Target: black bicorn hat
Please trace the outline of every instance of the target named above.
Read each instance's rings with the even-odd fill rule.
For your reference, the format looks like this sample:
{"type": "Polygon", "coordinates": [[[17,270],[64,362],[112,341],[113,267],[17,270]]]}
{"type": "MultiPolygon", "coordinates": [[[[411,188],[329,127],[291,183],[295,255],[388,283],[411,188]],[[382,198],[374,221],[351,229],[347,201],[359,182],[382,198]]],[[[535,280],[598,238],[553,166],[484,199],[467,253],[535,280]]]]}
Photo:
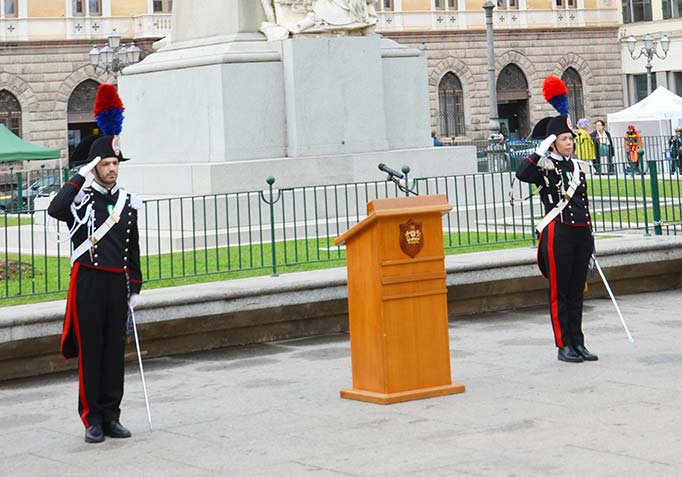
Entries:
{"type": "Polygon", "coordinates": [[[69,157],[69,162],[68,164],[69,168],[73,168],[78,167],[88,162],[89,152],[92,145],[97,139],[103,136],[100,134],[95,134],[86,137],[81,141],[71,153],[69,157]]]}
{"type": "Polygon", "coordinates": [[[84,138],[73,151],[69,157],[69,168],[77,167],[85,164],[97,157],[105,158],[110,157],[117,157],[120,162],[127,161],[131,158],[124,157],[120,148],[118,136],[96,134],[84,138]]]}
{"type": "Polygon", "coordinates": [[[557,136],[564,133],[570,133],[575,136],[570,119],[569,115],[559,115],[551,118],[547,124],[546,136],[549,136],[553,134],[557,136]]]}
{"type": "Polygon", "coordinates": [[[553,118],[549,116],[540,120],[534,127],[529,138],[529,139],[540,140],[544,139],[548,136],[547,132],[547,128],[548,124],[553,118]]]}
{"type": "Polygon", "coordinates": [[[96,139],[92,144],[89,151],[88,160],[89,161],[97,157],[105,158],[112,157],[117,157],[121,161],[126,161],[130,158],[125,158],[120,149],[119,136],[105,135],[96,139]]]}

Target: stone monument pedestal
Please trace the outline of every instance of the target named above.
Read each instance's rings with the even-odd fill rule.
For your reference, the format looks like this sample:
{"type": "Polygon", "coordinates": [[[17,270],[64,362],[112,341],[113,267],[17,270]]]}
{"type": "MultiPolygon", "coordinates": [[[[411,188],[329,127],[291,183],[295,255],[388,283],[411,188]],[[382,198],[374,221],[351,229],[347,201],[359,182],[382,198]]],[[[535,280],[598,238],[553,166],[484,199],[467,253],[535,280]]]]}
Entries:
{"type": "MultiPolygon", "coordinates": [[[[219,1],[215,15],[226,15],[228,35],[217,35],[218,24],[210,37],[192,38],[186,21],[179,17],[183,2],[174,14],[174,34],[160,42],[160,50],[125,70],[118,87],[126,109],[121,149],[133,160],[121,169],[121,181],[130,189],[145,195],[208,194],[263,189],[266,176],[275,176],[280,187],[381,179],[375,166],[381,161],[395,168],[407,163],[416,175],[441,175],[476,171],[476,159],[471,147],[461,151],[468,157],[457,157],[459,148],[433,148],[431,144],[426,60],[419,52],[378,36],[303,36],[268,42],[262,34],[254,33],[260,21],[257,2],[230,0],[232,10],[219,1]]],[[[214,17],[194,20],[219,23],[214,17]]]]}

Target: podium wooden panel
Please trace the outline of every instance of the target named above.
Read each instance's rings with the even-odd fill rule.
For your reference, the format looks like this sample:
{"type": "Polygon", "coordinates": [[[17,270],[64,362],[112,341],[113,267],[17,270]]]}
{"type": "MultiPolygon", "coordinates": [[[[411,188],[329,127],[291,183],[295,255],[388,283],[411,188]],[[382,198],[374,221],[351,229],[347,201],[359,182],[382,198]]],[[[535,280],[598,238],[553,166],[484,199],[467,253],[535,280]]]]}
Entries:
{"type": "Polygon", "coordinates": [[[451,377],[448,326],[446,275],[444,263],[442,215],[452,209],[444,195],[423,196],[375,200],[368,203],[368,217],[336,239],[335,244],[345,244],[347,258],[349,318],[353,388],[341,390],[340,397],[385,404],[464,392],[464,385],[452,383],[451,377]]]}

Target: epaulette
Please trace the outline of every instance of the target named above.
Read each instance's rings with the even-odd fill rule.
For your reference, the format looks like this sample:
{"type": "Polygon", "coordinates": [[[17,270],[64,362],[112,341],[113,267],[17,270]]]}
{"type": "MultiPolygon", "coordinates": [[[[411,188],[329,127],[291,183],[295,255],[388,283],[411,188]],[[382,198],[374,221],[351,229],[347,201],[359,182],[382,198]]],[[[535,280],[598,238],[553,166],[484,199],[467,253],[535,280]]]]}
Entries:
{"type": "Polygon", "coordinates": [[[138,195],[137,194],[129,193],[130,197],[130,206],[137,210],[141,210],[143,206],[143,202],[142,198],[138,195]]]}

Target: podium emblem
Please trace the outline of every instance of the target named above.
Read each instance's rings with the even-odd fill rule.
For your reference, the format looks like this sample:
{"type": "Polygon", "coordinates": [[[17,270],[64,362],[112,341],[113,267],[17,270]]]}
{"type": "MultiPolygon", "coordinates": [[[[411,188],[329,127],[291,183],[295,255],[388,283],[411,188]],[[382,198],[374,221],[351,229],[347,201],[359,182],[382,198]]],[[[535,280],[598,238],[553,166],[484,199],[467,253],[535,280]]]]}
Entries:
{"type": "Polygon", "coordinates": [[[404,253],[413,258],[423,249],[423,239],[422,222],[415,222],[411,219],[405,223],[400,225],[400,246],[404,253]]]}

